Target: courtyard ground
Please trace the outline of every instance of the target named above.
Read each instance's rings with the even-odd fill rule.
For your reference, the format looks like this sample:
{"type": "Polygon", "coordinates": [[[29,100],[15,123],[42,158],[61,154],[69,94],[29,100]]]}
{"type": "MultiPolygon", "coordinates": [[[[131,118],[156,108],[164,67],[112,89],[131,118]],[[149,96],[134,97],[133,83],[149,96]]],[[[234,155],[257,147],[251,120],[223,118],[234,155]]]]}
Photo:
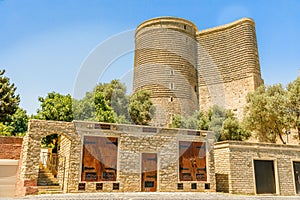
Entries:
{"type": "Polygon", "coordinates": [[[300,196],[275,196],[263,195],[255,196],[235,195],[219,193],[190,193],[186,192],[174,193],[169,193],[164,193],[95,193],[63,194],[44,195],[32,196],[28,196],[20,198],[6,198],[9,199],[50,199],[48,200],[71,199],[100,200],[145,200],[166,199],[170,199],[180,200],[182,199],[187,200],[191,199],[192,200],[224,200],[222,199],[229,200],[245,200],[243,199],[250,200],[254,199],[265,200],[287,200],[300,199],[300,196]]]}

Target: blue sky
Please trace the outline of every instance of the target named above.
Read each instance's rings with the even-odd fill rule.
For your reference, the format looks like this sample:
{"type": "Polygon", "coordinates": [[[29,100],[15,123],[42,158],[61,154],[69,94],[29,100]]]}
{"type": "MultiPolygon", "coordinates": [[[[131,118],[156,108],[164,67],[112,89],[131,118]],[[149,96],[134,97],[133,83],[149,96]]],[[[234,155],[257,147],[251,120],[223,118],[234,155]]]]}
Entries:
{"type": "MultiPolygon", "coordinates": [[[[17,87],[17,92],[21,97],[21,106],[30,114],[35,113],[39,106],[38,97],[53,91],[64,94],[73,93],[76,80],[82,65],[94,49],[106,40],[119,33],[135,29],[142,21],[159,16],[173,16],[187,19],[195,23],[200,30],[228,23],[243,17],[249,17],[255,19],[262,76],[266,84],[282,83],[286,84],[294,80],[298,75],[300,67],[300,1],[296,0],[189,0],[129,0],[125,1],[107,0],[0,0],[0,69],[6,69],[6,74],[17,87]]],[[[127,79],[133,67],[133,54],[129,52],[115,61],[104,75],[99,77],[99,81],[107,82],[115,78],[127,79]]]]}

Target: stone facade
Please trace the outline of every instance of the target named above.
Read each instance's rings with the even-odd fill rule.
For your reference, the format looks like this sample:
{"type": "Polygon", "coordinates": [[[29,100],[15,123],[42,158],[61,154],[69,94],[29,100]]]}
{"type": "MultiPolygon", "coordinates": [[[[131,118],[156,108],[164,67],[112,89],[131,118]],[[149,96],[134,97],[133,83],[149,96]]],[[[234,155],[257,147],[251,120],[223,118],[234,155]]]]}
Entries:
{"type": "Polygon", "coordinates": [[[243,109],[246,103],[246,95],[250,92],[254,91],[259,85],[263,83],[261,76],[258,53],[254,21],[248,18],[244,18],[229,24],[197,32],[198,50],[198,68],[199,94],[199,99],[200,109],[206,110],[214,104],[220,105],[226,108],[234,111],[240,120],[243,116],[243,109]]]}
{"type": "Polygon", "coordinates": [[[206,110],[211,106],[216,104],[232,110],[236,113],[238,118],[242,118],[246,95],[264,82],[261,78],[254,22],[248,17],[226,25],[210,29],[199,31],[193,23],[183,19],[171,17],[162,17],[146,21],[138,26],[136,30],[135,41],[134,80],[133,90],[135,92],[141,89],[146,89],[152,92],[152,99],[159,113],[154,118],[152,125],[159,126],[167,126],[171,120],[173,114],[179,114],[186,116],[190,115],[196,110],[206,110]]]}
{"type": "MultiPolygon", "coordinates": [[[[210,183],[210,190],[214,190],[215,185],[213,168],[208,167],[208,178],[207,182],[195,182],[183,181],[183,190],[177,190],[177,184],[180,183],[178,175],[179,171],[178,162],[179,141],[203,141],[207,142],[208,146],[212,145],[213,140],[209,140],[205,137],[207,132],[198,132],[201,135],[190,135],[192,134],[198,134],[197,131],[173,129],[160,128],[152,128],[141,126],[123,125],[109,124],[110,128],[109,130],[102,129],[98,130],[94,128],[95,123],[81,122],[74,122],[78,133],[81,137],[90,135],[91,136],[118,137],[119,139],[118,174],[116,183],[120,184],[120,189],[114,191],[127,192],[141,192],[141,174],[140,169],[141,153],[158,153],[158,186],[157,191],[164,192],[189,191],[205,191],[205,183],[210,183]],[[191,183],[196,183],[198,188],[194,190],[191,189],[191,183]]],[[[113,182],[103,182],[103,191],[113,191],[113,182]]],[[[85,191],[94,192],[96,191],[96,182],[87,184],[85,191]]],[[[214,160],[212,154],[208,153],[207,158],[208,166],[213,166],[214,160]]]]}
{"type": "Polygon", "coordinates": [[[254,160],[260,160],[273,161],[274,165],[276,190],[274,194],[283,195],[296,195],[295,186],[295,180],[293,168],[293,161],[300,162],[300,145],[284,145],[260,143],[252,143],[232,141],[222,142],[216,143],[214,147],[215,160],[216,186],[216,190],[220,192],[227,192],[235,194],[257,194],[256,187],[254,165],[254,160]]]}
{"type": "Polygon", "coordinates": [[[215,191],[214,164],[214,159],[212,150],[213,139],[209,139],[206,131],[200,131],[177,129],[156,128],[144,126],[124,125],[101,123],[77,121],[71,122],[61,122],[37,120],[31,120],[29,124],[29,129],[27,134],[24,139],[20,173],[18,185],[18,196],[33,194],[37,194],[38,190],[37,183],[40,147],[41,138],[51,134],[60,134],[58,179],[61,189],[65,192],[136,192],[141,191],[141,153],[157,153],[158,157],[157,182],[157,191],[164,192],[189,191],[215,191]],[[119,139],[118,153],[117,176],[116,181],[107,181],[89,182],[81,180],[82,164],[83,140],[85,136],[114,137],[119,139]],[[201,142],[205,142],[207,150],[206,157],[206,165],[207,181],[179,181],[179,174],[178,160],[179,156],[179,141],[201,142]],[[102,190],[95,190],[100,182],[102,185],[102,190]],[[183,189],[178,189],[178,183],[183,183],[183,189]],[[113,189],[114,184],[118,184],[118,189],[113,189]],[[191,184],[196,184],[196,189],[192,189],[191,184]],[[84,189],[81,188],[84,184],[84,189]]]}
{"type": "MultiPolygon", "coordinates": [[[[157,155],[157,167],[156,176],[157,185],[155,192],[208,192],[213,191],[237,194],[257,194],[255,162],[260,161],[271,161],[274,169],[274,194],[283,195],[295,195],[297,186],[295,179],[293,163],[300,167],[300,145],[286,145],[229,141],[215,143],[211,133],[206,131],[199,131],[184,129],[157,128],[148,126],[126,125],[80,121],[68,122],[61,122],[37,120],[31,120],[29,124],[29,130],[23,142],[17,188],[17,196],[37,194],[38,190],[37,183],[41,139],[47,135],[54,134],[60,134],[58,180],[62,190],[67,193],[96,192],[142,192],[142,155],[151,153],[157,155]],[[117,138],[117,147],[116,176],[114,180],[86,180],[83,170],[89,170],[92,165],[83,165],[84,152],[87,142],[86,138],[117,138]],[[185,143],[205,144],[205,173],[206,178],[200,181],[183,180],[183,170],[187,170],[180,161],[181,151],[185,143]]],[[[90,163],[101,162],[102,156],[89,160],[90,163]]],[[[188,163],[194,163],[193,159],[188,158],[188,163]]],[[[199,152],[193,156],[202,157],[199,152]]],[[[196,170],[203,170],[199,164],[196,170]]],[[[202,149],[202,145],[196,147],[202,149]]],[[[112,152],[108,149],[108,155],[112,152]]]]}

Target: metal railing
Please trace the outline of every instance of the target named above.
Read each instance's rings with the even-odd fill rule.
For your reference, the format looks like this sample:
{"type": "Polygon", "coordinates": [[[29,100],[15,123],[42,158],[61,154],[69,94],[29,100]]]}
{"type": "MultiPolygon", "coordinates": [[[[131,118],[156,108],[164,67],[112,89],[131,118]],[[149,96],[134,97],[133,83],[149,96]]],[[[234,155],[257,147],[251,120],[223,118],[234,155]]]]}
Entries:
{"type": "Polygon", "coordinates": [[[55,177],[57,176],[58,168],[58,155],[55,153],[43,152],[41,153],[41,157],[40,161],[42,165],[51,171],[51,172],[54,176],[55,177]]]}

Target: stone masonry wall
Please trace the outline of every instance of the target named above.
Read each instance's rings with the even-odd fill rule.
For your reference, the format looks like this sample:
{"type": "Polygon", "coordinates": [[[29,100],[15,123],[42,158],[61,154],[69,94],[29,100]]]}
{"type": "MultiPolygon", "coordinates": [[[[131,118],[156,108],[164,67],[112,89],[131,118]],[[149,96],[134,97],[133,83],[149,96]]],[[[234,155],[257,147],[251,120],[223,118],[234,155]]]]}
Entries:
{"type": "Polygon", "coordinates": [[[36,120],[31,120],[29,124],[29,129],[24,139],[21,160],[21,167],[17,189],[18,191],[18,196],[33,194],[37,194],[38,190],[37,185],[38,170],[40,147],[41,139],[47,135],[56,133],[60,135],[59,163],[58,178],[61,188],[66,192],[134,192],[141,191],[141,175],[140,166],[141,154],[154,152],[158,154],[158,186],[157,191],[215,191],[214,164],[213,151],[211,151],[214,140],[207,137],[208,132],[202,131],[175,129],[166,129],[143,126],[100,123],[76,121],[72,122],[63,122],[36,120]],[[96,190],[96,182],[89,182],[81,181],[82,152],[83,148],[82,140],[85,135],[90,136],[119,137],[118,155],[117,181],[102,181],[103,186],[103,190],[96,190]],[[207,181],[189,181],[183,182],[183,190],[177,190],[177,183],[180,183],[179,178],[178,160],[179,156],[179,141],[195,141],[206,142],[207,152],[207,181]],[[119,190],[114,190],[113,185],[119,182],[119,190]],[[191,183],[197,184],[197,189],[191,189],[191,183]],[[82,191],[79,184],[86,185],[82,191]]]}
{"type": "Polygon", "coordinates": [[[158,112],[153,119],[152,125],[166,127],[169,123],[171,114],[180,114],[186,116],[192,115],[198,109],[197,74],[197,52],[195,36],[196,32],[196,26],[192,23],[184,19],[167,17],[162,17],[149,20],[143,23],[137,28],[135,38],[134,78],[133,85],[134,92],[143,89],[151,91],[151,98],[155,101],[156,111],[158,112]],[[174,99],[172,107],[166,106],[167,103],[171,98],[174,99]],[[183,100],[185,104],[180,104],[183,100]],[[161,110],[165,110],[162,114],[161,110]]]}
{"type": "Polygon", "coordinates": [[[236,113],[238,118],[241,119],[243,115],[243,108],[245,105],[245,100],[247,93],[254,91],[263,81],[261,77],[258,53],[255,29],[254,21],[248,18],[244,18],[229,24],[197,32],[198,50],[198,72],[199,94],[199,99],[200,109],[204,110],[208,110],[209,107],[215,104],[225,107],[227,109],[231,109],[236,113]]]}
{"type": "Polygon", "coordinates": [[[71,190],[77,188],[78,184],[78,175],[79,167],[77,163],[80,156],[80,150],[81,146],[80,139],[76,133],[75,128],[73,123],[52,121],[36,120],[30,120],[27,134],[24,138],[21,159],[21,169],[18,182],[17,188],[18,192],[17,195],[20,196],[38,193],[37,182],[38,175],[39,169],[40,151],[41,141],[45,136],[53,134],[57,134],[62,135],[66,137],[70,140],[72,144],[70,148],[70,162],[68,181],[66,184],[67,186],[67,190],[71,190]]]}
{"type": "Polygon", "coordinates": [[[22,137],[2,137],[1,135],[0,140],[0,159],[10,159],[19,160],[20,158],[21,149],[22,145],[23,139],[22,137]]]}
{"type": "Polygon", "coordinates": [[[151,91],[153,100],[157,109],[157,113],[154,118],[152,125],[166,127],[173,118],[169,117],[175,114],[180,114],[184,116],[190,116],[195,110],[199,110],[207,111],[209,107],[216,104],[225,108],[233,110],[239,120],[243,118],[243,109],[246,103],[246,95],[254,90],[263,83],[261,76],[254,20],[248,18],[244,18],[228,24],[221,26],[199,31],[193,23],[184,19],[172,17],[162,17],[148,20],[139,25],[136,30],[135,39],[134,74],[133,88],[134,92],[143,89],[151,91]],[[169,99],[179,99],[174,101],[171,110],[168,104],[169,99]],[[178,103],[185,100],[184,104],[178,103]]]}
{"type": "Polygon", "coordinates": [[[230,168],[229,149],[216,149],[214,150],[215,158],[215,168],[216,186],[216,191],[219,192],[223,192],[228,193],[229,191],[230,183],[229,185],[230,168]]]}
{"type": "Polygon", "coordinates": [[[66,137],[63,135],[60,136],[59,145],[59,152],[58,150],[59,155],[58,176],[57,178],[62,190],[65,192],[69,191],[66,189],[68,188],[66,183],[68,183],[68,179],[70,171],[70,164],[71,140],[66,137]]]}
{"type": "MultiPolygon", "coordinates": [[[[75,121],[75,125],[78,133],[82,138],[85,136],[96,136],[115,137],[119,138],[118,155],[118,164],[117,181],[103,181],[103,190],[96,190],[96,182],[79,182],[87,184],[84,191],[75,190],[70,192],[137,192],[141,191],[141,173],[140,169],[141,153],[158,153],[158,186],[157,191],[163,192],[190,191],[215,191],[215,186],[214,169],[209,167],[214,166],[214,160],[211,153],[212,151],[207,153],[207,169],[208,179],[206,182],[196,181],[182,181],[184,190],[177,190],[177,183],[180,183],[179,178],[178,160],[179,156],[179,141],[206,141],[207,145],[210,149],[213,142],[205,137],[206,132],[201,132],[201,135],[196,136],[191,134],[188,130],[158,128],[138,126],[109,124],[109,130],[96,128],[97,123],[94,123],[75,121]],[[119,190],[113,190],[113,183],[119,183],[120,187],[119,190]],[[191,183],[197,183],[197,189],[191,189],[191,183]],[[210,183],[210,189],[205,190],[205,183],[210,183]]],[[[192,134],[198,134],[195,130],[192,134]]]]}
{"type": "MultiPolygon", "coordinates": [[[[295,188],[292,161],[300,161],[300,145],[283,145],[275,144],[253,143],[226,141],[215,144],[215,163],[217,163],[217,168],[216,173],[220,172],[221,168],[219,166],[224,165],[228,167],[228,160],[223,158],[229,157],[230,166],[227,171],[229,179],[229,193],[242,194],[256,194],[255,187],[255,177],[254,173],[253,160],[273,160],[274,164],[276,185],[276,193],[280,195],[296,195],[295,188]]],[[[218,182],[216,186],[220,185],[218,182]]]]}

